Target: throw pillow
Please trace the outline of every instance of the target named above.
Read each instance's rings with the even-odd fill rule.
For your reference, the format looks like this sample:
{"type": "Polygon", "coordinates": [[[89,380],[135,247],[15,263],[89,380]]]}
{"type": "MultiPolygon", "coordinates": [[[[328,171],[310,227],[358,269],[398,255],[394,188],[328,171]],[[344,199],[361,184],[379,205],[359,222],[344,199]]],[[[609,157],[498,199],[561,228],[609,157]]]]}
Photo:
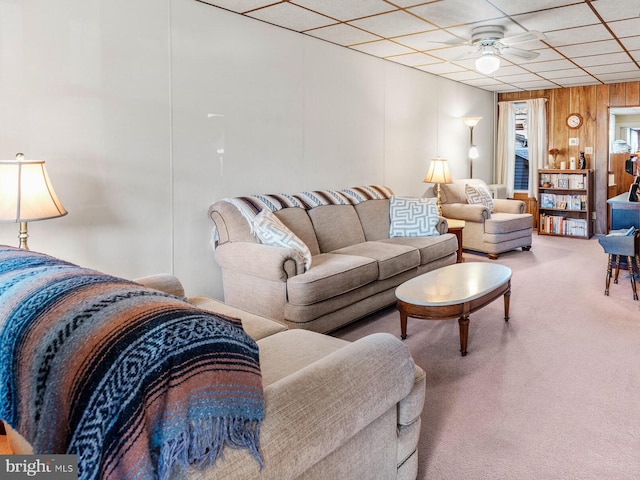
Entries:
{"type": "Polygon", "coordinates": [[[429,236],[440,235],[436,227],[439,221],[438,211],[435,198],[422,198],[391,196],[390,201],[390,226],[389,237],[406,237],[429,236]]]}
{"type": "Polygon", "coordinates": [[[305,267],[305,271],[310,269],[312,261],[312,255],[307,245],[296,235],[272,212],[268,209],[264,209],[253,218],[253,228],[256,238],[263,244],[293,249],[300,253],[304,259],[305,267]]]}
{"type": "Polygon", "coordinates": [[[491,213],[493,211],[494,205],[492,196],[487,187],[481,184],[472,185],[467,183],[465,186],[465,193],[467,200],[468,204],[481,204],[487,207],[491,213]]]}

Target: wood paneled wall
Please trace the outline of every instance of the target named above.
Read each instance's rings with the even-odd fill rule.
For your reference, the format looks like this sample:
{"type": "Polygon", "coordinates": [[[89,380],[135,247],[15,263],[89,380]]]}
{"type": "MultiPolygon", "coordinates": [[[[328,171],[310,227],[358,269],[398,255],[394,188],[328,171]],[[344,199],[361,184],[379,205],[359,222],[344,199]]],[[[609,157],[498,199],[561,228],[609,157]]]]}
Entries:
{"type": "Polygon", "coordinates": [[[544,97],[548,99],[548,148],[557,148],[563,151],[558,157],[558,161],[567,160],[572,156],[579,158],[579,152],[584,151],[586,147],[592,147],[594,154],[586,155],[588,168],[593,168],[595,172],[596,233],[607,233],[607,189],[609,165],[609,142],[608,137],[609,107],[640,106],[640,81],[624,83],[517,92],[499,94],[498,101],[513,101],[544,97]],[[579,113],[583,118],[583,125],[574,131],[566,126],[566,118],[571,113],[579,113]],[[579,146],[569,146],[569,138],[579,138],[579,146]]]}

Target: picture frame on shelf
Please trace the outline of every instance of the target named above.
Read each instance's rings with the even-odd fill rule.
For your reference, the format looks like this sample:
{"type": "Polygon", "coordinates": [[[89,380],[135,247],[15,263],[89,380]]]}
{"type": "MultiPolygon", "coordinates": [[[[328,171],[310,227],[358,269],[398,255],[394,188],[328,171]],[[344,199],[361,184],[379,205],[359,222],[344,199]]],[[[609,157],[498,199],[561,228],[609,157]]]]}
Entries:
{"type": "Polygon", "coordinates": [[[568,178],[558,178],[557,183],[557,187],[560,188],[568,189],[569,187],[569,182],[568,178]]]}

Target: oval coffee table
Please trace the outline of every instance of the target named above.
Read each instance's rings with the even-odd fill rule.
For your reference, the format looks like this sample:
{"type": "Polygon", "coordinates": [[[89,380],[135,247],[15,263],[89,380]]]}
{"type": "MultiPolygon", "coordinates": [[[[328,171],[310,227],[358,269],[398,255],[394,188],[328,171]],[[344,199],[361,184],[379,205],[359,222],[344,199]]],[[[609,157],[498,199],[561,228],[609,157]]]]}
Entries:
{"type": "Polygon", "coordinates": [[[455,318],[459,319],[461,353],[464,357],[467,353],[469,314],[487,305],[499,297],[504,295],[504,320],[509,321],[509,309],[511,269],[499,264],[483,262],[469,262],[450,265],[425,273],[398,286],[395,292],[397,299],[397,307],[400,313],[401,327],[401,338],[406,340],[407,317],[429,320],[445,320],[455,318]]]}

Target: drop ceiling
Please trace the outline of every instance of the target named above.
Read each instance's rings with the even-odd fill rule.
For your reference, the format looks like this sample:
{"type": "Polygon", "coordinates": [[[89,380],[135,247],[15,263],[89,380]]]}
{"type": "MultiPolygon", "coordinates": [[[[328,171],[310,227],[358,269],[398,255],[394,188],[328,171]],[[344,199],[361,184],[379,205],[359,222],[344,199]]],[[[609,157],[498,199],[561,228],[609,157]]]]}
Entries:
{"type": "Polygon", "coordinates": [[[374,56],[490,91],[504,92],[614,83],[640,80],[640,0],[445,0],[427,1],[405,0],[196,0],[208,4],[374,56]],[[470,40],[472,28],[479,25],[499,25],[504,27],[506,38],[530,31],[543,32],[544,38],[513,45],[518,48],[538,52],[537,58],[527,61],[511,56],[502,56],[500,70],[487,76],[474,71],[475,57],[457,58],[473,49],[470,45],[451,45],[470,40]]]}

